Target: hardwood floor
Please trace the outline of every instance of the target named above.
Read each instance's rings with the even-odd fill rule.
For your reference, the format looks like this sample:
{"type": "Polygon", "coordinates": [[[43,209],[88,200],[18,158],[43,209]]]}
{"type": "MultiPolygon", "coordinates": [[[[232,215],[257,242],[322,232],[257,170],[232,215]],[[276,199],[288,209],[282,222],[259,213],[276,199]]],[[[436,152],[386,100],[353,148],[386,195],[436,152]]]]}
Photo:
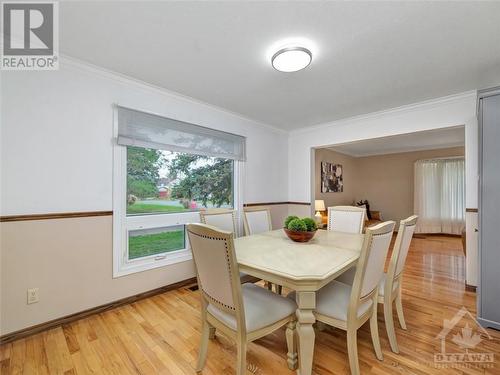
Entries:
{"type": "MultiPolygon", "coordinates": [[[[200,334],[199,294],[186,288],[161,294],[93,316],[70,324],[1,346],[0,351],[0,374],[194,374],[200,334]]],[[[375,357],[367,324],[358,332],[358,340],[361,374],[500,374],[500,332],[492,330],[482,333],[467,316],[452,329],[446,340],[446,352],[466,352],[459,345],[460,333],[474,343],[480,333],[482,340],[474,349],[468,349],[469,353],[490,353],[495,357],[491,368],[476,367],[436,368],[433,354],[441,352],[441,341],[436,337],[442,329],[444,319],[451,319],[463,306],[475,315],[475,294],[464,290],[465,271],[460,239],[437,236],[413,239],[403,281],[403,303],[408,330],[404,331],[396,324],[396,332],[401,353],[397,355],[390,351],[381,310],[379,305],[379,324],[384,360],[379,362],[375,357]],[[467,325],[472,329],[472,335],[467,335],[468,330],[462,331],[467,325]]],[[[284,331],[279,331],[248,345],[248,374],[293,374],[286,366],[286,347],[284,331]]],[[[314,370],[317,374],[349,374],[345,332],[338,330],[316,331],[314,370]]],[[[232,342],[218,334],[209,344],[207,364],[202,374],[234,374],[236,351],[232,342]]]]}

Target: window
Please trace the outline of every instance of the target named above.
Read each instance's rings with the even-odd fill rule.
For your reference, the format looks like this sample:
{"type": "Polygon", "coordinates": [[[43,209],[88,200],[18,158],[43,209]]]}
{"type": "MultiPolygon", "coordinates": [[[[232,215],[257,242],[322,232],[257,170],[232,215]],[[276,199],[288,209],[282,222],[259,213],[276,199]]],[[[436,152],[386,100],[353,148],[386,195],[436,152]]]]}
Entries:
{"type": "Polygon", "coordinates": [[[415,213],[419,216],[416,231],[420,233],[437,233],[460,234],[465,224],[465,168],[464,157],[458,158],[449,158],[425,160],[420,160],[415,163],[415,190],[414,194],[415,202],[415,213]]]}
{"type": "Polygon", "coordinates": [[[186,248],[185,237],[185,225],[175,225],[177,226],[166,227],[129,231],[128,242],[128,259],[131,260],[143,257],[161,254],[173,251],[181,250],[186,248]]]}
{"type": "Polygon", "coordinates": [[[186,232],[186,223],[199,222],[199,210],[216,207],[234,208],[241,201],[238,190],[241,167],[239,161],[244,160],[244,138],[238,136],[124,108],[117,106],[115,126],[116,142],[114,156],[114,277],[192,259],[186,232]]]}
{"type": "Polygon", "coordinates": [[[222,207],[233,208],[233,160],[200,155],[166,151],[131,146],[127,146],[127,215],[139,215],[159,213],[177,213],[189,211],[197,211],[204,208],[222,207]]]}

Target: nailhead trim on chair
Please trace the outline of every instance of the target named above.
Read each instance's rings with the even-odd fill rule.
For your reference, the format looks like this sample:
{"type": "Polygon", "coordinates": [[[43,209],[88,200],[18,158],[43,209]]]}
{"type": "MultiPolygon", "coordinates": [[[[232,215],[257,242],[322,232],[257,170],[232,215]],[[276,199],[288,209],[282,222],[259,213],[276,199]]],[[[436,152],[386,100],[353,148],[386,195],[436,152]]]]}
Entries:
{"type": "MultiPolygon", "coordinates": [[[[333,211],[342,212],[358,212],[356,211],[345,209],[339,209],[335,208],[335,210],[329,210],[329,212],[333,211]]],[[[328,221],[331,227],[332,223],[333,225],[333,218],[331,218],[331,214],[330,216],[329,214],[328,221]]],[[[358,229],[362,230],[363,228],[363,224],[361,221],[360,226],[360,228],[358,229]]],[[[358,208],[357,206],[356,208],[358,208]]]]}
{"type": "MultiPolygon", "coordinates": [[[[188,232],[199,237],[205,238],[207,239],[220,241],[224,241],[225,250],[226,254],[226,259],[229,270],[230,276],[231,281],[232,279],[232,270],[230,266],[230,257],[229,253],[227,240],[224,238],[214,237],[205,235],[201,235],[190,231],[188,232]]],[[[226,308],[231,310],[236,311],[236,308],[234,306],[230,306],[225,304],[209,295],[203,288],[201,288],[205,296],[212,301],[226,308]]]]}

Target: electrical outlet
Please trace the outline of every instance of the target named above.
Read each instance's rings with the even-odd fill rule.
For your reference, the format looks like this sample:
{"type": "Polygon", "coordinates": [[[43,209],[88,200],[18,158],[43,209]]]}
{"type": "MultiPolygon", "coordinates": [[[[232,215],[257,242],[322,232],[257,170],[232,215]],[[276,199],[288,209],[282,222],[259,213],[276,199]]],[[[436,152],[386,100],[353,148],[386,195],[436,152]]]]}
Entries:
{"type": "Polygon", "coordinates": [[[39,302],[39,288],[31,288],[27,290],[27,304],[31,304],[39,302]]]}

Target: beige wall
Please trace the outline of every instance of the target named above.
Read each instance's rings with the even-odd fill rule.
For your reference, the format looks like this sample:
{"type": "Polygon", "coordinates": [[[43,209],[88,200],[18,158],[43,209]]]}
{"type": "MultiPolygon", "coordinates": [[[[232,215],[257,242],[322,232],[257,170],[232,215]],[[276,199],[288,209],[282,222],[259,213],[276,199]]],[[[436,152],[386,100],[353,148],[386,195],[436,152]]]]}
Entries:
{"type": "Polygon", "coordinates": [[[289,204],[288,207],[288,215],[294,215],[300,217],[312,217],[313,213],[312,209],[310,205],[296,204],[289,204]]]}
{"type": "Polygon", "coordinates": [[[326,149],[317,149],[315,152],[315,199],[324,199],[326,207],[338,205],[351,205],[351,204],[355,198],[355,188],[357,171],[356,166],[356,159],[352,157],[326,149]],[[343,169],[343,179],[344,189],[342,193],[321,193],[321,161],[342,165],[343,169]]]}
{"type": "Polygon", "coordinates": [[[332,201],[336,204],[350,203],[354,200],[368,199],[371,209],[381,211],[384,220],[394,220],[398,221],[413,214],[414,162],[421,159],[452,156],[463,156],[465,151],[463,147],[450,148],[372,156],[355,158],[324,149],[319,152],[321,160],[344,164],[343,171],[345,175],[343,193],[331,193],[319,194],[320,184],[320,169],[318,169],[318,151],[316,157],[316,199],[325,199],[325,204],[330,205],[332,201]]]}
{"type": "MultiPolygon", "coordinates": [[[[112,216],[8,222],[0,223],[0,306],[0,335],[6,334],[140,293],[177,282],[195,275],[193,265],[190,261],[133,274],[113,279],[112,274],[112,216]],[[39,288],[40,302],[30,305],[26,304],[27,288],[39,288]]],[[[281,204],[265,206],[271,210],[273,229],[281,228],[284,220],[289,214],[297,214],[301,216],[310,216],[310,206],[281,204]]]]}
{"type": "Polygon", "coordinates": [[[289,207],[288,209],[288,204],[280,204],[276,205],[266,205],[252,206],[251,209],[267,208],[270,210],[271,216],[272,225],[273,229],[277,229],[281,228],[283,223],[285,219],[288,215],[289,207]]]}
{"type": "Polygon", "coordinates": [[[1,223],[0,229],[1,263],[1,328],[1,334],[5,334],[136,294],[170,284],[194,276],[194,269],[191,261],[112,279],[112,216],[11,222],[1,223]],[[34,287],[39,288],[40,302],[30,305],[26,303],[26,290],[34,287]]]}
{"type": "Polygon", "coordinates": [[[437,157],[460,156],[464,156],[464,147],[458,147],[452,148],[392,154],[358,158],[357,187],[356,194],[358,200],[363,199],[367,199],[370,203],[370,209],[381,211],[384,220],[394,220],[398,221],[407,217],[414,213],[414,162],[421,159],[425,159],[437,157]]]}
{"type": "Polygon", "coordinates": [[[312,217],[311,205],[299,204],[290,204],[265,205],[253,206],[252,205],[252,209],[264,208],[268,208],[271,214],[272,224],[273,229],[278,229],[282,228],[285,218],[290,215],[293,215],[301,217],[312,217]]]}

